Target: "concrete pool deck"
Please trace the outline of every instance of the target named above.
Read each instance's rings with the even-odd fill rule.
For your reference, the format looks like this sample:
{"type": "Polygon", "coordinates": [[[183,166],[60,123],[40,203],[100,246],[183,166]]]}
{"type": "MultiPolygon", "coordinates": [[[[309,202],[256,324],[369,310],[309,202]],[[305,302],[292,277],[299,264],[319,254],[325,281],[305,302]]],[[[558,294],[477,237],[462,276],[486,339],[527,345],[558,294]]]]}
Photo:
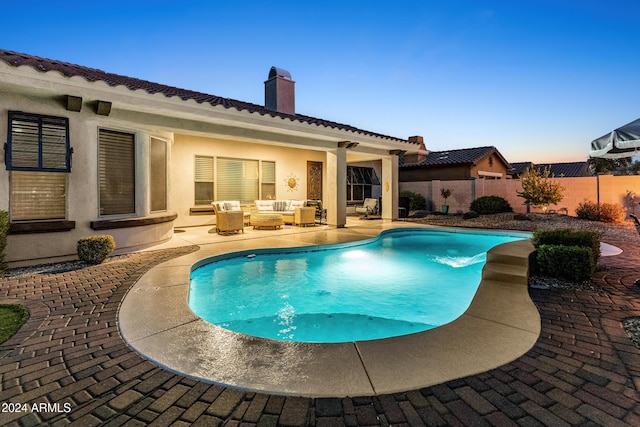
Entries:
{"type": "MultiPolygon", "coordinates": [[[[270,340],[239,334],[213,325],[197,317],[188,307],[189,275],[193,265],[204,259],[232,252],[265,248],[308,247],[324,244],[351,242],[377,236],[385,228],[434,228],[401,222],[360,221],[347,229],[316,228],[294,233],[253,231],[252,236],[241,235],[230,236],[214,245],[201,245],[200,250],[156,266],[141,277],[124,298],[119,311],[119,325],[122,336],[133,349],[166,369],[198,379],[251,391],[310,397],[336,397],[378,395],[425,387],[489,370],[520,357],[534,345],[540,333],[540,317],[528,294],[527,279],[528,257],[533,248],[529,240],[513,242],[498,246],[489,252],[481,284],[469,308],[461,317],[444,326],[416,334],[379,340],[331,344],[298,343],[270,340]]],[[[199,239],[194,234],[189,241],[199,239]]]]}

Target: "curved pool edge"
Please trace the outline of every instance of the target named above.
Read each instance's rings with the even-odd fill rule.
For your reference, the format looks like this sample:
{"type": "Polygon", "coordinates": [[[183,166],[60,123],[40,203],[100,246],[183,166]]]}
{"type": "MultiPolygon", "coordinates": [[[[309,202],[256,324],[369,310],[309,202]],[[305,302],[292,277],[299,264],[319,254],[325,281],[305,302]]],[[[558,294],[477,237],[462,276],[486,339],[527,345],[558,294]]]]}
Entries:
{"type": "MultiPolygon", "coordinates": [[[[194,264],[214,255],[211,250],[203,250],[169,261],[150,270],[130,289],[121,304],[118,320],[121,334],[129,346],[144,357],[171,371],[202,380],[255,392],[312,397],[334,397],[376,395],[417,389],[496,368],[523,355],[536,343],[540,332],[540,316],[529,296],[526,280],[529,254],[534,250],[529,239],[498,245],[489,251],[481,283],[471,305],[461,317],[444,326],[415,334],[379,340],[350,343],[322,344],[277,341],[247,336],[220,328],[197,317],[188,307],[189,275],[194,264]]],[[[233,251],[229,249],[217,248],[218,255],[233,251]]],[[[265,246],[257,244],[254,250],[265,246]]]]}

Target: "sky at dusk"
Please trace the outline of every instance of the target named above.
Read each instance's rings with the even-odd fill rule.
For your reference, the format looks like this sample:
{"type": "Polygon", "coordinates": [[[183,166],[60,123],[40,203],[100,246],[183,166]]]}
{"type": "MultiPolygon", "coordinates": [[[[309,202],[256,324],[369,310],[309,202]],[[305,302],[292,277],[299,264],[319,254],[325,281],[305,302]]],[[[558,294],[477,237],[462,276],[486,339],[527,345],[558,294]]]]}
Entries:
{"type": "Polygon", "coordinates": [[[436,151],[494,145],[510,162],[531,161],[540,163],[587,160],[590,141],[640,117],[640,33],[637,28],[640,4],[637,0],[546,0],[302,1],[161,1],[60,2],[54,1],[3,2],[0,48],[86,66],[141,79],[264,105],[264,83],[272,65],[289,71],[296,83],[296,112],[347,124],[366,130],[401,138],[422,134],[428,149],[436,151]]]}

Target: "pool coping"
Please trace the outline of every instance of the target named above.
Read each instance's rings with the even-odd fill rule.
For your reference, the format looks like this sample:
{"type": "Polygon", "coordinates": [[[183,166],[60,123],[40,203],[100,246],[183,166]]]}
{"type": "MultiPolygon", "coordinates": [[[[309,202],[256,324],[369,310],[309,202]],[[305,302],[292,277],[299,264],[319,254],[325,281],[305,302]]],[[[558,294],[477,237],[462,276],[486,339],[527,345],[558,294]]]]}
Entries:
{"type": "MultiPolygon", "coordinates": [[[[478,290],[470,306],[462,316],[450,323],[434,329],[405,336],[362,342],[326,344],[286,342],[247,336],[212,325],[196,316],[188,307],[189,275],[194,265],[208,258],[241,250],[264,249],[266,241],[245,241],[219,245],[171,260],[149,270],[129,291],[121,303],[118,320],[121,335],[131,348],[153,362],[171,371],[201,380],[249,391],[309,397],[337,397],[385,394],[421,388],[489,370],[510,362],[526,353],[537,341],[541,328],[539,312],[529,297],[526,279],[528,267],[526,260],[534,248],[529,239],[499,245],[490,250],[478,290]]],[[[267,241],[274,247],[286,248],[319,245],[312,243],[273,238],[267,241]]],[[[350,241],[375,237],[381,230],[376,234],[356,237],[350,241]]],[[[465,230],[436,227],[453,232],[470,232],[465,230]]]]}

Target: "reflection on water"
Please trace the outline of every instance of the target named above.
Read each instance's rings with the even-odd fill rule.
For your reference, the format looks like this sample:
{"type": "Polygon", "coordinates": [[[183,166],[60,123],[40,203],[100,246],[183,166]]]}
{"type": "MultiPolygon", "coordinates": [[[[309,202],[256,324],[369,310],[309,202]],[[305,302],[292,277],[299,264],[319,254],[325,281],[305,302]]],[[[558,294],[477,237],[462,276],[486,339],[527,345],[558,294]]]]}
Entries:
{"type": "Polygon", "coordinates": [[[460,268],[469,266],[475,264],[480,263],[484,263],[486,260],[486,253],[480,253],[473,256],[459,256],[451,255],[439,256],[435,256],[431,259],[435,262],[453,267],[454,268],[460,268]]]}

